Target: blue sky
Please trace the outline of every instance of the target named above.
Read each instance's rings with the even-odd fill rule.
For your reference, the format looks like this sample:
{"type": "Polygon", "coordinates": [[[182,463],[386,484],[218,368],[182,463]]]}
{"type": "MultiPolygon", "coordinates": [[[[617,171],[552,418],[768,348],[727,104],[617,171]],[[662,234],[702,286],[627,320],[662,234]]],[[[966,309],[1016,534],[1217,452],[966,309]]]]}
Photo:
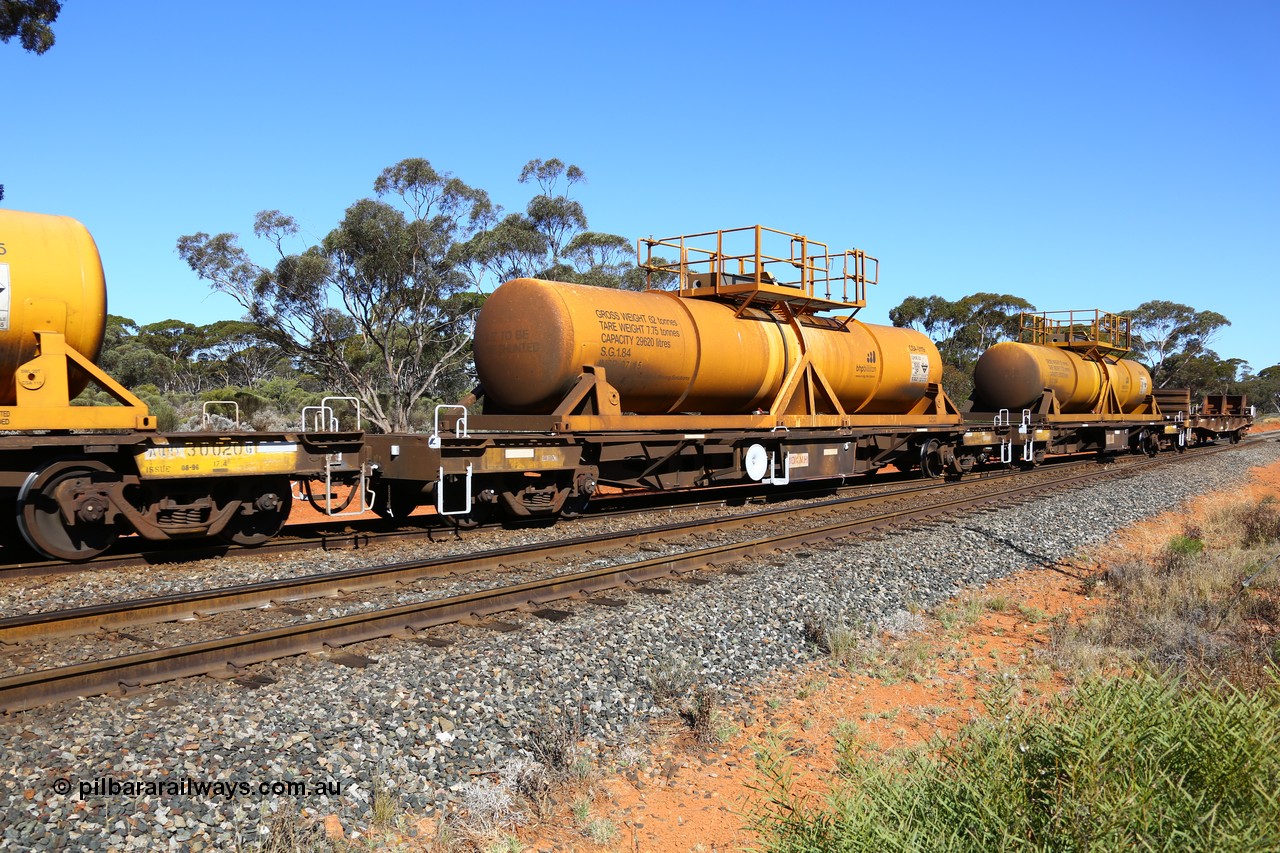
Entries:
{"type": "MultiPolygon", "coordinates": [[[[197,280],[173,251],[177,236],[198,231],[249,233],[255,211],[278,207],[317,239],[335,225],[349,204],[369,194],[378,171],[406,157],[422,156],[517,210],[529,195],[515,180],[527,159],[557,157],[583,167],[589,182],[577,191],[594,228],[634,239],[761,223],[880,257],[882,278],[860,318],[879,323],[906,296],[936,293],[951,299],[981,290],[1021,295],[1043,310],[1090,308],[1122,310],[1159,297],[1221,312],[1234,323],[1214,342],[1220,356],[1245,358],[1256,370],[1280,362],[1276,340],[1280,191],[1280,4],[1272,2],[870,3],[522,3],[152,2],[65,1],[54,48],[42,57],[0,44],[6,128],[0,136],[0,176],[7,208],[73,215],[90,227],[105,261],[112,311],[145,323],[172,317],[200,324],[240,315],[238,306],[197,280]]],[[[249,239],[248,248],[263,262],[271,255],[249,239]]]]}

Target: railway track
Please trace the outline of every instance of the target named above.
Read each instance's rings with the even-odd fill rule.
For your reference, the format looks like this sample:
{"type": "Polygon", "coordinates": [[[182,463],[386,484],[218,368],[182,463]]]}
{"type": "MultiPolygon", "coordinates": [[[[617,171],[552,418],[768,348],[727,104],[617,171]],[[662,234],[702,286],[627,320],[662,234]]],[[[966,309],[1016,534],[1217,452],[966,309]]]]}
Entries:
{"type": "MultiPolygon", "coordinates": [[[[79,563],[44,560],[6,560],[0,549],[0,580],[231,557],[255,557],[309,550],[336,551],[368,549],[375,546],[460,536],[476,529],[503,527],[498,520],[472,528],[460,528],[431,515],[413,516],[403,526],[387,529],[394,522],[372,518],[333,522],[320,521],[286,527],[283,534],[262,545],[250,547],[227,544],[195,547],[176,541],[165,547],[130,548],[125,539],[116,551],[79,563]]],[[[615,518],[646,514],[658,509],[676,508],[690,510],[742,503],[808,499],[818,496],[848,494],[869,489],[891,487],[903,482],[919,485],[916,474],[889,474],[855,484],[819,487],[811,485],[790,489],[738,486],[702,489],[687,493],[640,493],[619,495],[598,501],[599,508],[588,512],[584,518],[615,518]]],[[[984,472],[983,476],[1002,476],[1005,472],[984,472]]]]}
{"type": "Polygon", "coordinates": [[[917,481],[913,487],[877,494],[827,500],[803,506],[778,508],[692,522],[681,522],[544,543],[489,550],[469,555],[454,555],[291,578],[19,616],[0,619],[0,643],[13,643],[170,621],[195,620],[233,610],[277,607],[306,600],[415,582],[424,579],[462,575],[548,560],[559,560],[651,544],[679,536],[695,536],[819,516],[844,509],[873,506],[940,492],[947,487],[934,481],[922,485],[917,481]]]}
{"type": "MultiPolygon", "coordinates": [[[[0,580],[37,577],[82,572],[190,562],[203,559],[252,558],[310,550],[331,551],[367,550],[373,547],[464,536],[478,528],[462,529],[426,515],[411,518],[406,525],[388,530],[389,521],[381,519],[357,519],[345,523],[319,522],[289,526],[281,536],[259,546],[247,547],[229,544],[195,547],[177,541],[166,547],[131,548],[125,539],[116,550],[84,562],[72,563],[42,560],[8,560],[0,547],[0,580]]],[[[916,472],[882,474],[843,485],[807,485],[791,488],[744,486],[702,489],[686,493],[634,493],[598,500],[597,509],[587,512],[586,518],[618,518],[648,514],[660,509],[694,510],[755,502],[768,503],[864,493],[872,489],[895,489],[908,492],[919,487],[920,480],[916,472]]],[[[964,484],[1021,473],[1001,469],[993,469],[966,476],[964,484]]],[[[1048,462],[1044,467],[1095,464],[1090,460],[1064,459],[1048,462]]],[[[483,529],[503,526],[498,522],[483,525],[483,529]]]]}
{"type": "MultiPolygon", "coordinates": [[[[931,493],[937,500],[818,523],[810,526],[724,544],[521,583],[169,648],[21,674],[0,679],[0,708],[9,713],[73,697],[136,689],[145,685],[200,674],[236,676],[253,664],[392,636],[412,636],[440,625],[483,618],[514,609],[541,611],[559,600],[591,598],[609,590],[720,566],[761,555],[801,548],[919,520],[928,520],[1031,498],[1053,490],[1116,476],[1127,476],[1174,460],[1167,457],[1135,462],[1107,470],[1054,470],[1030,483],[1014,476],[985,484],[999,487],[959,491],[934,485],[916,488],[915,499],[931,493]]],[[[665,525],[620,535],[589,537],[532,548],[508,549],[463,557],[383,566],[330,575],[271,582],[0,620],[0,641],[8,643],[197,616],[415,580],[584,553],[681,536],[696,536],[711,529],[776,526],[781,518],[814,517],[862,505],[908,501],[908,496],[895,493],[856,500],[834,500],[808,507],[771,510],[692,524],[665,525]]]]}

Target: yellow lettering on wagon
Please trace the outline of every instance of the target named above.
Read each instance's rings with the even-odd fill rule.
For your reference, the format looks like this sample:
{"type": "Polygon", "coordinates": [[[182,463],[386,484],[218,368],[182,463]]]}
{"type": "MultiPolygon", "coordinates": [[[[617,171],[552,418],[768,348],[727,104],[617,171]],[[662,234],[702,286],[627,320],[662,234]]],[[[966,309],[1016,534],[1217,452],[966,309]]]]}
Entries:
{"type": "Polygon", "coordinates": [[[134,454],[140,477],[153,479],[205,476],[224,476],[282,474],[292,473],[299,467],[299,451],[297,443],[278,441],[250,442],[208,442],[172,440],[166,445],[153,445],[134,454]]]}

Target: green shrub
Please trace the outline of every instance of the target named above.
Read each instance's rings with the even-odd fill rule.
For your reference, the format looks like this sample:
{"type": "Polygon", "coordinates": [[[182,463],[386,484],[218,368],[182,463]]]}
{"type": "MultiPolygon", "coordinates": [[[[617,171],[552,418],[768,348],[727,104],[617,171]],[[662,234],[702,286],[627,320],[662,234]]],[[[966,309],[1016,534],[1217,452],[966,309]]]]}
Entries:
{"type": "Polygon", "coordinates": [[[1176,572],[1184,569],[1197,557],[1203,553],[1205,546],[1201,539],[1186,535],[1175,535],[1167,544],[1159,567],[1166,573],[1176,572]]]}
{"type": "Polygon", "coordinates": [[[846,779],[824,807],[794,797],[788,773],[775,764],[764,767],[766,800],[756,813],[756,825],[769,851],[995,851],[1002,850],[1067,851],[1141,849],[1164,850],[1280,850],[1280,689],[1276,680],[1252,695],[1227,687],[1191,687],[1168,676],[1089,680],[1045,710],[992,709],[992,716],[965,729],[954,741],[909,752],[897,764],[862,758],[840,762],[846,779]]]}

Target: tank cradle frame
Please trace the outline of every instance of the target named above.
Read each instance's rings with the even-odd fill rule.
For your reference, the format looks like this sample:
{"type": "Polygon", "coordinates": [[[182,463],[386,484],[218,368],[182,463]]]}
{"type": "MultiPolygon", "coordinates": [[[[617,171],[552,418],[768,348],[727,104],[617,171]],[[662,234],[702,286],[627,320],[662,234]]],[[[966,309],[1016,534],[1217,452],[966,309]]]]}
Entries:
{"type": "Polygon", "coordinates": [[[15,370],[15,405],[0,407],[0,429],[26,431],[20,435],[0,435],[0,492],[6,512],[0,520],[0,532],[52,559],[82,562],[108,550],[120,534],[134,531],[148,541],[211,539],[242,545],[259,544],[276,535],[287,519],[292,502],[289,479],[299,477],[332,477],[335,467],[364,472],[363,433],[156,433],[156,422],[146,404],[73,348],[61,332],[36,329],[36,355],[15,370]],[[70,398],[72,366],[83,371],[118,403],[113,406],[74,406],[70,398]]]}
{"type": "MultiPolygon", "coordinates": [[[[585,365],[575,384],[549,415],[485,414],[469,418],[471,431],[530,431],[560,433],[630,431],[704,432],[710,430],[757,430],[847,428],[885,425],[914,427],[957,426],[964,420],[959,410],[938,383],[928,383],[921,398],[908,413],[862,415],[846,413],[820,370],[806,350],[793,366],[767,411],[741,415],[672,414],[662,415],[635,415],[622,412],[619,393],[608,381],[605,367],[585,365]]],[[[470,405],[483,398],[482,388],[467,400],[470,405]]],[[[452,432],[453,420],[446,417],[441,423],[452,432]]]]}
{"type": "Polygon", "coordinates": [[[0,407],[0,428],[20,430],[52,429],[67,430],[120,429],[153,431],[157,428],[146,404],[68,344],[63,333],[36,329],[37,356],[19,366],[15,372],[16,406],[0,407]],[[73,406],[71,402],[69,372],[73,364],[85,372],[118,403],[114,406],[73,406]]]}

